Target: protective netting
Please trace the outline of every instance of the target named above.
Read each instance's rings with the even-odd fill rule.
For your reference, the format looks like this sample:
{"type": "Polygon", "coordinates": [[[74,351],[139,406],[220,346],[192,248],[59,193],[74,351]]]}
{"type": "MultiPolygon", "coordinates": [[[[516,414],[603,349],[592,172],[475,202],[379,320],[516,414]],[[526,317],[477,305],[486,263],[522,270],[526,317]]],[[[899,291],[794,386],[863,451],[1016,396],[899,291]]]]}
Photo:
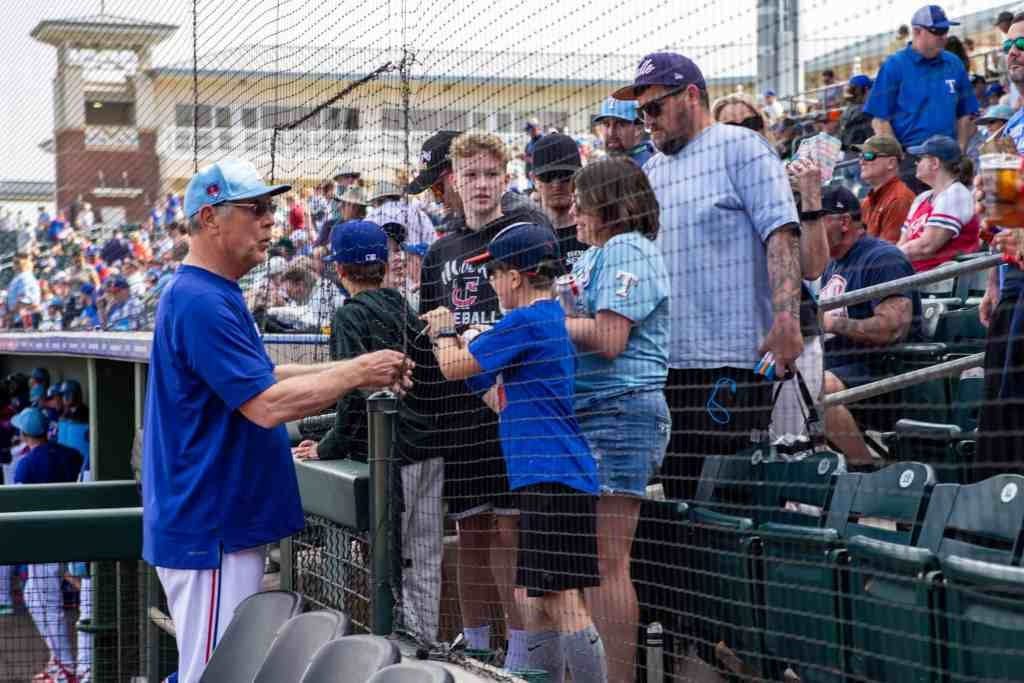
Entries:
{"type": "MultiPolygon", "coordinates": [[[[388,460],[393,516],[385,521],[394,627],[437,657],[466,656],[520,673],[539,669],[575,680],[1021,680],[1024,512],[1021,313],[1020,95],[1024,90],[1024,22],[999,15],[1013,6],[967,1],[922,10],[908,2],[855,4],[764,1],[714,5],[667,0],[639,5],[462,0],[446,3],[174,2],[148,9],[124,0],[93,9],[71,1],[35,10],[12,37],[50,59],[12,92],[52,104],[52,117],[22,106],[11,139],[36,133],[29,119],[45,120],[43,156],[12,140],[11,182],[1,182],[0,268],[6,332],[153,331],[186,262],[236,281],[275,366],[344,360],[389,348],[414,360],[413,383],[392,417],[393,450],[369,454],[368,388],[341,397],[333,413],[306,418],[292,453],[298,460],[388,460]],[[250,164],[267,183],[292,186],[272,200],[237,189],[235,175],[205,176],[197,199],[185,196],[192,175],[231,158],[250,164]]],[[[344,610],[360,629],[372,629],[379,592],[369,537],[308,511],[306,530],[291,539],[289,581],[315,607],[344,610]]],[[[15,679],[40,664],[35,641],[16,670],[15,679]]],[[[11,392],[19,403],[54,399],[29,395],[27,385],[11,392]]]]}

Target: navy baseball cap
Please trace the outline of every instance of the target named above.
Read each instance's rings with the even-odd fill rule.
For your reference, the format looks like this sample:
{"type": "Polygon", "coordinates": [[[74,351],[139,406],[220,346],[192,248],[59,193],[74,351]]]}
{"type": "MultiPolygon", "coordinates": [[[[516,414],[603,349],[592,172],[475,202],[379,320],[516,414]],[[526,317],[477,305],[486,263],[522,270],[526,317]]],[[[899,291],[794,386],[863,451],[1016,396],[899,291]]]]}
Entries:
{"type": "Polygon", "coordinates": [[[334,226],[331,237],[331,254],[324,257],[323,261],[344,264],[361,264],[379,262],[386,263],[388,258],[387,235],[377,223],[364,220],[353,220],[334,226]]]}
{"type": "Polygon", "coordinates": [[[191,178],[185,192],[184,209],[186,216],[192,217],[205,205],[214,206],[225,202],[243,200],[275,195],[288,191],[292,186],[284,184],[270,186],[265,184],[255,167],[247,161],[229,158],[203,168],[191,178]]]}
{"type": "Polygon", "coordinates": [[[622,100],[611,97],[607,97],[601,104],[598,114],[592,117],[592,124],[598,123],[604,119],[617,119],[632,123],[636,123],[640,121],[640,117],[637,108],[637,104],[635,100],[622,100]]]}
{"type": "Polygon", "coordinates": [[[911,20],[911,26],[927,28],[947,28],[960,25],[959,22],[950,21],[941,7],[937,5],[926,5],[915,12],[911,20]]]}
{"type": "Polygon", "coordinates": [[[46,391],[45,399],[50,399],[62,396],[62,384],[56,384],[50,386],[46,391]]]}
{"type": "Polygon", "coordinates": [[[854,194],[845,186],[838,184],[830,184],[822,188],[822,211],[827,214],[840,215],[847,214],[859,219],[861,213],[860,202],[854,194]]]}
{"type": "Polygon", "coordinates": [[[82,397],[82,388],[79,382],[73,379],[67,379],[62,383],[61,388],[62,395],[66,400],[79,399],[82,397]]]}
{"type": "Polygon", "coordinates": [[[536,143],[533,150],[533,164],[532,173],[537,176],[554,171],[563,171],[574,172],[582,168],[582,163],[578,145],[572,137],[559,133],[550,133],[540,138],[536,143]]]}
{"type": "Polygon", "coordinates": [[[907,148],[907,153],[917,156],[933,156],[945,161],[957,161],[962,155],[961,148],[957,142],[949,136],[939,135],[935,135],[928,138],[923,144],[907,148]]]}
{"type": "Polygon", "coordinates": [[[107,290],[116,289],[128,289],[130,286],[126,278],[121,275],[116,275],[111,277],[104,283],[107,290]]]}
{"type": "Polygon", "coordinates": [[[437,183],[444,171],[451,167],[450,149],[452,141],[462,133],[458,131],[443,130],[436,133],[428,138],[422,145],[420,156],[420,171],[408,186],[406,190],[409,194],[419,194],[437,183]]]}
{"type": "Polygon", "coordinates": [[[693,61],[682,55],[675,53],[662,52],[648,54],[641,60],[636,70],[633,84],[619,89],[612,93],[613,98],[621,100],[637,100],[640,91],[648,87],[657,85],[674,88],[695,84],[702,90],[706,90],[706,83],[701,71],[693,61]]]}
{"type": "Polygon", "coordinates": [[[997,96],[1001,96],[1006,93],[1005,89],[1002,84],[998,83],[992,83],[987,86],[984,94],[987,97],[997,96]]]}
{"type": "Polygon", "coordinates": [[[48,424],[45,416],[39,408],[35,407],[29,407],[24,409],[14,416],[11,420],[12,425],[20,431],[24,435],[32,437],[39,437],[46,434],[48,424]]]}
{"type": "Polygon", "coordinates": [[[525,222],[512,224],[500,231],[490,242],[486,251],[479,255],[466,260],[466,263],[479,264],[495,261],[505,264],[517,270],[526,272],[533,271],[545,260],[558,259],[560,254],[556,236],[550,228],[538,224],[525,222]]]}
{"type": "Polygon", "coordinates": [[[46,368],[40,367],[35,367],[32,371],[30,378],[43,384],[50,384],[50,373],[46,368]]]}

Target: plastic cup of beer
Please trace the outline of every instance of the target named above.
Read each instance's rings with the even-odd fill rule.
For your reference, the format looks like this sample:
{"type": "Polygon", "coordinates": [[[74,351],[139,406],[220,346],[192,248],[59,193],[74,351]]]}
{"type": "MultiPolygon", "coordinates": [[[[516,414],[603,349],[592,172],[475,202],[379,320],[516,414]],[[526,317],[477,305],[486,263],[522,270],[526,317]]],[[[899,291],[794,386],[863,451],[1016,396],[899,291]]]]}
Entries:
{"type": "Polygon", "coordinates": [[[980,155],[980,171],[984,193],[985,218],[992,224],[1007,227],[1024,227],[1024,199],[1021,195],[1021,191],[1024,186],[1024,180],[1021,176],[1021,158],[1015,154],[996,153],[980,155]]]}

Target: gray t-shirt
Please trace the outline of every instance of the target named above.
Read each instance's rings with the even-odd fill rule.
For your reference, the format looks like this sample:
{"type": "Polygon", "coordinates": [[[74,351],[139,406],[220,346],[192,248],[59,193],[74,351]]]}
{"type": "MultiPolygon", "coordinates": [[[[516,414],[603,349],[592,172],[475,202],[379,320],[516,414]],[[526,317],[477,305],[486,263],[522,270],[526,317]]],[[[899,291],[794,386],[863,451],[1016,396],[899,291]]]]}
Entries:
{"type": "Polygon", "coordinates": [[[670,276],[672,321],[669,366],[676,369],[731,367],[751,369],[759,359],[758,348],[772,323],[771,292],[767,273],[766,242],[775,229],[788,224],[798,225],[798,214],[783,165],[766,140],[754,132],[738,126],[712,124],[672,157],[659,153],[643,166],[660,203],[660,230],[658,240],[670,276]]]}

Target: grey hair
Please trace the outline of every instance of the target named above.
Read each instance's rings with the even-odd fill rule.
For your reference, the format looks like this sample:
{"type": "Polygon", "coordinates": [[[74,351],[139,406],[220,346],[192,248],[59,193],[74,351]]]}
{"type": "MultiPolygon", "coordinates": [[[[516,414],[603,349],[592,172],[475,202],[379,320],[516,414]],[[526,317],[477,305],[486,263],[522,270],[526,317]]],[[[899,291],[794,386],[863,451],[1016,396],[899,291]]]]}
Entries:
{"type": "MultiPolygon", "coordinates": [[[[189,216],[187,227],[189,235],[195,235],[200,231],[201,227],[199,216],[200,211],[198,211],[190,217],[189,216]]],[[[212,206],[216,211],[227,205],[225,204],[217,204],[212,206]]]]}

